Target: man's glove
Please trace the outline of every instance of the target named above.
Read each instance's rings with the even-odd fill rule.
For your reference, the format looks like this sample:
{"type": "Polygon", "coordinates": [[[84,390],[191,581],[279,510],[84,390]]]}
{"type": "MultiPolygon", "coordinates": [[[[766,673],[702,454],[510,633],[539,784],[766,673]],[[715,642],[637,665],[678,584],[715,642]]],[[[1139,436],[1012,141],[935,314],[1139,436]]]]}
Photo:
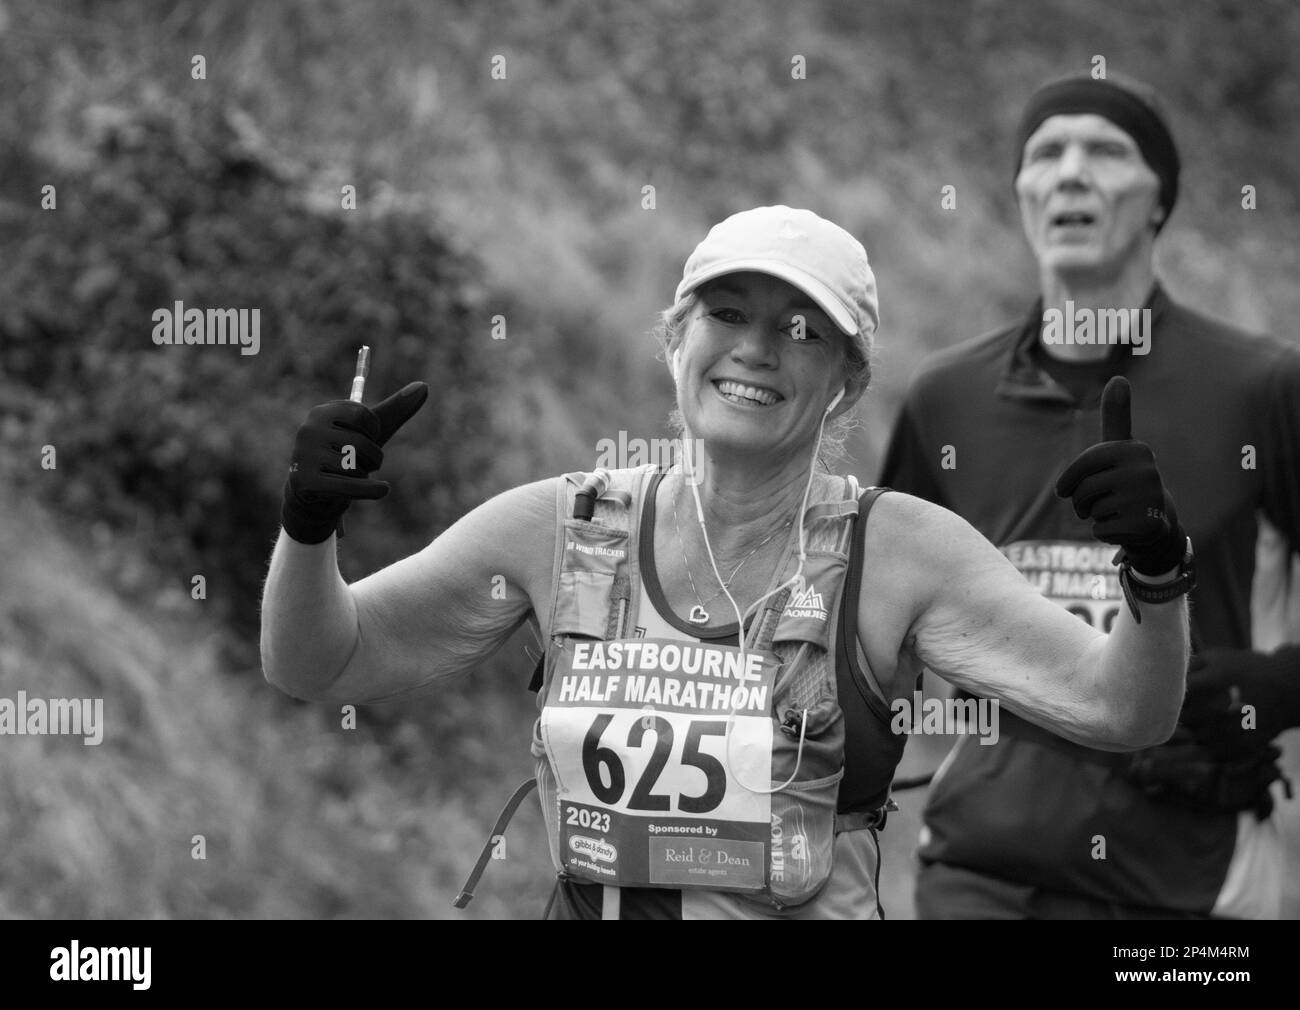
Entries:
{"type": "Polygon", "coordinates": [[[1253,810],[1260,819],[1269,815],[1273,805],[1269,784],[1281,778],[1289,798],[1292,790],[1277,763],[1280,751],[1271,738],[1300,721],[1300,647],[1287,646],[1270,655],[1246,650],[1210,648],[1195,655],[1189,667],[1187,693],[1176,734],[1164,745],[1132,755],[1126,776],[1151,796],[1209,812],[1253,810]]]}
{"type": "Polygon", "coordinates": [[[297,433],[288,477],[284,487],[281,517],[285,532],[294,540],[304,544],[323,543],[333,532],[353,499],[377,500],[389,493],[389,483],[368,477],[383,464],[382,446],[427,400],[427,384],[414,381],[372,408],[349,400],[333,401],[313,407],[297,433]],[[345,446],[351,446],[352,452],[345,455],[345,446]]]}
{"type": "Polygon", "coordinates": [[[1180,719],[1207,745],[1225,748],[1248,747],[1258,740],[1269,741],[1285,730],[1300,725],[1300,646],[1285,646],[1270,654],[1229,648],[1208,648],[1193,656],[1188,672],[1187,691],[1180,719]]]}
{"type": "Polygon", "coordinates": [[[1233,751],[1231,756],[1198,742],[1189,727],[1180,725],[1166,744],[1129,754],[1124,776],[1154,800],[1173,803],[1203,812],[1221,814],[1252,810],[1261,821],[1271,813],[1274,802],[1268,786],[1283,775],[1277,764],[1281,749],[1264,739],[1233,751]]]}
{"type": "Polygon", "coordinates": [[[1104,389],[1101,402],[1101,441],[1078,455],[1057,480],[1056,496],[1072,499],[1077,517],[1093,522],[1093,535],[1098,539],[1122,547],[1132,568],[1143,575],[1157,576],[1178,568],[1185,554],[1186,538],[1179,524],[1172,499],[1164,487],[1150,447],[1131,437],[1130,390],[1127,380],[1116,375],[1104,389]]]}

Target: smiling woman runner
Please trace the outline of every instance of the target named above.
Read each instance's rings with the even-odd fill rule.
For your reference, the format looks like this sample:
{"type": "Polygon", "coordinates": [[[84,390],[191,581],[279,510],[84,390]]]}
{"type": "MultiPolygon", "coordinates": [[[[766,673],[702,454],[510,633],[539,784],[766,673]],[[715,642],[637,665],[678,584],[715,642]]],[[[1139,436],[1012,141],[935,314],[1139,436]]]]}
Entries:
{"type": "Polygon", "coordinates": [[[559,918],[878,917],[879,828],[905,737],[891,733],[889,702],[911,696],[922,666],[1060,736],[1097,748],[1125,750],[1168,739],[1182,699],[1188,647],[1182,564],[1187,545],[1149,449],[1129,436],[1127,386],[1108,389],[1101,442],[1077,457],[1060,485],[1100,539],[1122,546],[1131,605],[1104,635],[1048,601],[960,517],[915,497],[869,489],[817,469],[825,423],[851,410],[866,388],[878,313],[875,283],[864,248],[844,230],[806,210],[777,206],[747,210],[715,225],[691,256],[660,332],[676,385],[680,423],[695,447],[688,470],[644,467],[550,478],[505,492],[472,511],[419,552],[349,586],[338,573],[333,531],[351,499],[383,497],[388,485],[369,477],[382,464],[382,446],[423,403],[428,387],[415,382],[372,408],[342,400],[314,407],[298,433],[263,605],[262,654],[266,678],[296,698],[357,703],[388,698],[476,667],[526,619],[535,621],[546,648],[532,748],[558,883],[554,907],[559,918]],[[340,467],[344,444],[355,449],[356,469],[340,467]],[[491,590],[504,574],[507,599],[491,590]]]}

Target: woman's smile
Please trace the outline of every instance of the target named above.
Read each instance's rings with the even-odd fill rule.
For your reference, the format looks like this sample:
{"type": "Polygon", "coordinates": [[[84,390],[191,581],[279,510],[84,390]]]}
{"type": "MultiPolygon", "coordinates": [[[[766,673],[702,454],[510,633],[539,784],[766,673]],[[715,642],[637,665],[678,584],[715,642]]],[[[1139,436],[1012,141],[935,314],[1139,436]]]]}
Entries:
{"type": "Polygon", "coordinates": [[[729,379],[716,379],[711,382],[723,400],[734,405],[746,408],[766,408],[776,405],[785,399],[783,395],[767,386],[756,384],[751,384],[729,379]]]}

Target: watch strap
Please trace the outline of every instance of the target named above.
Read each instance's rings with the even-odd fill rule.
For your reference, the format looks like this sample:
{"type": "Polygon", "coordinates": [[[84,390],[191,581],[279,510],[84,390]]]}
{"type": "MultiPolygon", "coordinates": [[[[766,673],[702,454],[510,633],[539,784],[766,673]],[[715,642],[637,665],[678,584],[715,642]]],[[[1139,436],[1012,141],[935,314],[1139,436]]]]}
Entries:
{"type": "Polygon", "coordinates": [[[1189,593],[1195,586],[1196,582],[1191,540],[1188,536],[1178,575],[1169,582],[1153,585],[1134,577],[1132,567],[1122,547],[1113,560],[1119,567],[1118,577],[1127,603],[1136,623],[1141,624],[1141,615],[1136,602],[1140,601],[1152,604],[1163,604],[1189,593]]]}

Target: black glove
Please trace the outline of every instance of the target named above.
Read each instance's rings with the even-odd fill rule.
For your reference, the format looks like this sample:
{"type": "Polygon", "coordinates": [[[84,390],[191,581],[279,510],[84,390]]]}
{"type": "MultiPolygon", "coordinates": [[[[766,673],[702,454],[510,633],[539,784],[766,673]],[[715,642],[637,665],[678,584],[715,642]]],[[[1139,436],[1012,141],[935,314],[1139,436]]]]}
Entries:
{"type": "Polygon", "coordinates": [[[1289,798],[1292,789],[1277,763],[1281,752],[1271,738],[1300,721],[1300,647],[1287,646],[1272,654],[1216,647],[1196,653],[1189,666],[1188,689],[1178,727],[1169,743],[1132,755],[1126,776],[1152,797],[1209,812],[1227,813],[1252,809],[1260,819],[1269,815],[1273,805],[1269,784],[1281,778],[1289,798]]]}
{"type": "MultiPolygon", "coordinates": [[[[1190,728],[1180,725],[1166,744],[1130,754],[1123,772],[1125,778],[1140,788],[1152,800],[1172,803],[1207,813],[1230,814],[1252,809],[1260,820],[1270,815],[1274,805],[1269,785],[1283,776],[1277,763],[1281,749],[1261,737],[1258,744],[1234,748],[1231,754],[1199,742],[1190,728]]],[[[1290,785],[1286,783],[1289,798],[1290,785]]]]}
{"type": "Polygon", "coordinates": [[[389,492],[389,483],[368,477],[383,464],[382,446],[426,401],[429,389],[425,383],[414,381],[372,408],[346,399],[313,406],[296,435],[290,469],[284,488],[281,517],[285,533],[302,544],[319,544],[330,537],[353,499],[381,499],[389,492]],[[355,468],[343,469],[343,449],[350,444],[355,452],[355,468]]]}
{"type": "Polygon", "coordinates": [[[1285,646],[1270,654],[1237,649],[1209,648],[1194,655],[1188,670],[1187,690],[1180,721],[1192,729],[1198,739],[1210,745],[1228,748],[1248,746],[1259,740],[1269,741],[1285,730],[1300,725],[1300,646],[1285,646]],[[1252,706],[1249,712],[1243,712],[1243,706],[1252,706]]]}
{"type": "Polygon", "coordinates": [[[1144,575],[1159,576],[1179,566],[1185,554],[1186,537],[1179,524],[1171,496],[1164,487],[1150,447],[1131,437],[1130,390],[1127,380],[1116,375],[1104,389],[1101,402],[1101,440],[1074,459],[1056,482],[1056,496],[1072,498],[1077,517],[1093,521],[1093,535],[1098,539],[1122,547],[1134,570],[1144,575]]]}

